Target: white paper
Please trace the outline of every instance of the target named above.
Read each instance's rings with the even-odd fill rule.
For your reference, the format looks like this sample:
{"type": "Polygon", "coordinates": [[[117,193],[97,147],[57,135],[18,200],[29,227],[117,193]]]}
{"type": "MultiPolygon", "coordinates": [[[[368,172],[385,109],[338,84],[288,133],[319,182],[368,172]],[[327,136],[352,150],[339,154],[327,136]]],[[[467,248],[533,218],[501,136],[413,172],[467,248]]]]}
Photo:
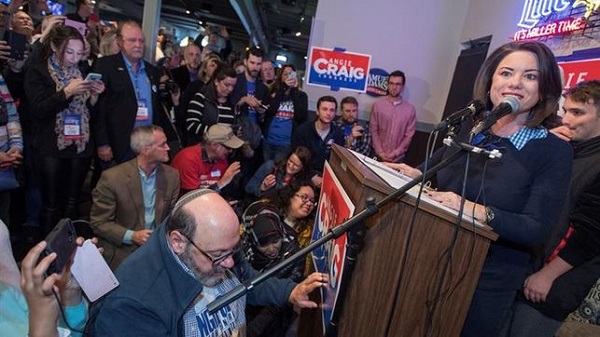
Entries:
{"type": "MultiPolygon", "coordinates": [[[[413,179],[396,171],[388,167],[384,164],[355,151],[350,150],[348,151],[356,157],[366,166],[393,188],[398,189],[400,188],[412,180],[413,179]]],[[[458,211],[445,206],[437,201],[430,198],[426,194],[421,194],[420,199],[421,201],[436,207],[442,209],[451,214],[458,216],[458,211]]],[[[471,210],[465,209],[463,212],[463,220],[473,224],[479,227],[485,227],[482,223],[473,218],[471,210]]],[[[419,183],[408,190],[407,193],[415,198],[419,197],[419,192],[421,184],[419,183]]]]}
{"type": "Polygon", "coordinates": [[[73,264],[71,268],[71,272],[83,290],[89,301],[93,302],[118,286],[119,282],[105,261],[95,245],[90,240],[86,240],[82,246],[77,248],[73,264]]]}

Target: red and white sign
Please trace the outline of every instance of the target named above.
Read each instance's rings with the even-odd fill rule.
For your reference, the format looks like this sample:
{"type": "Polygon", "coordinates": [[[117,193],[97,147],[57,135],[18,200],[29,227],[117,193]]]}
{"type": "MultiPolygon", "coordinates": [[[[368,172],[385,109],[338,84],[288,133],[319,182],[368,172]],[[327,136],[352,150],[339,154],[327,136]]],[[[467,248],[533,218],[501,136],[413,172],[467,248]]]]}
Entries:
{"type": "MultiPolygon", "coordinates": [[[[332,228],[338,226],[353,215],[355,207],[344,190],[339,181],[333,172],[327,161],[324,168],[322,184],[313,232],[312,239],[313,242],[319,239],[330,232],[332,228]]],[[[330,282],[329,286],[320,288],[323,302],[322,308],[323,332],[330,321],[336,306],[342,278],[346,254],[347,235],[345,233],[339,237],[314,250],[312,254],[314,266],[316,271],[329,274],[330,282]]]]}
{"type": "Polygon", "coordinates": [[[558,62],[559,66],[563,69],[565,84],[564,89],[568,89],[574,86],[578,83],[583,81],[596,80],[600,80],[600,58],[593,59],[589,59],[579,60],[572,61],[558,62]]]}
{"type": "Polygon", "coordinates": [[[367,81],[371,59],[370,55],[347,52],[342,48],[331,49],[312,47],[309,59],[308,76],[307,83],[313,85],[329,87],[333,91],[344,89],[353,91],[366,92],[367,81]]]}

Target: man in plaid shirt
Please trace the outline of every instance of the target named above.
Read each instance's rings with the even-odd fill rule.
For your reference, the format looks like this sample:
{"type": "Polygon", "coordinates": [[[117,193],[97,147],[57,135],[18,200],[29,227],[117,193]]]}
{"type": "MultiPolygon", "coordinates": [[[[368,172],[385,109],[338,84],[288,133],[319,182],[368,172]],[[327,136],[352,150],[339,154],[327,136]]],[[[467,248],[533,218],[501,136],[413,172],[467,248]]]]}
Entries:
{"type": "Polygon", "coordinates": [[[340,105],[342,114],[335,119],[335,123],[344,133],[345,147],[352,150],[363,154],[367,156],[371,156],[371,136],[369,132],[367,123],[357,119],[358,109],[358,101],[353,97],[349,96],[344,98],[343,98],[340,105]]]}

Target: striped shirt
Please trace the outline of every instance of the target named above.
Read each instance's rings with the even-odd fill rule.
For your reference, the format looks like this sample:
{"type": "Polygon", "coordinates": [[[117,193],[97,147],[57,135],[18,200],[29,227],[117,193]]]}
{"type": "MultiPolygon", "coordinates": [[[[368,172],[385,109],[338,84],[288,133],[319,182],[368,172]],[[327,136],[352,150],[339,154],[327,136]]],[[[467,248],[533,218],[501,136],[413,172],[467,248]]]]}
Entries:
{"type": "Polygon", "coordinates": [[[235,115],[232,107],[226,104],[222,104],[211,100],[207,100],[206,95],[202,92],[198,92],[190,102],[188,106],[186,123],[187,121],[187,130],[189,134],[193,134],[202,137],[208,128],[215,123],[207,123],[207,121],[214,120],[214,116],[208,116],[207,114],[213,113],[215,106],[218,112],[216,120],[216,124],[232,125],[235,119],[235,115]]]}

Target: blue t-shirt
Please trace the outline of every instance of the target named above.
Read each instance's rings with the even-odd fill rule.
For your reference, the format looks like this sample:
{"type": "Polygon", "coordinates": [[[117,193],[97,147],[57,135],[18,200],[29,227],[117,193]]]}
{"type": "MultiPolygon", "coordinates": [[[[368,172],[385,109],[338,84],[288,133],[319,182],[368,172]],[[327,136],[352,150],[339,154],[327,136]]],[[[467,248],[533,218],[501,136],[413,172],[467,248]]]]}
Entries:
{"type": "Polygon", "coordinates": [[[269,131],[267,137],[267,144],[279,146],[284,145],[290,145],[291,141],[294,112],[294,105],[292,99],[287,101],[282,101],[269,127],[269,131]]]}

